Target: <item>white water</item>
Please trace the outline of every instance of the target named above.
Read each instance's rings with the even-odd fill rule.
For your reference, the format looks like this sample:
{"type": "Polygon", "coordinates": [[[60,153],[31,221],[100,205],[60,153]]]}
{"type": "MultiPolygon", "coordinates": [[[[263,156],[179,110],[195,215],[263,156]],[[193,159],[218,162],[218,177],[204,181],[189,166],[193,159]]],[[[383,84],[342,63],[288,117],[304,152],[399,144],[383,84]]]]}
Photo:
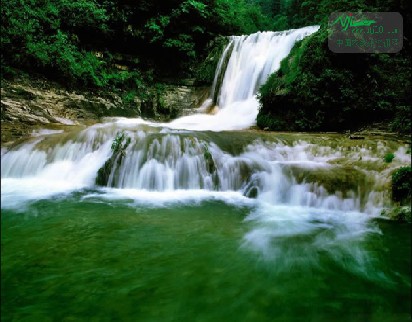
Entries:
{"type": "MultiPolygon", "coordinates": [[[[329,192],[322,184],[325,173],[334,172],[337,177],[349,170],[333,164],[334,160],[344,159],[355,161],[361,157],[370,162],[379,162],[386,148],[384,143],[378,142],[376,150],[363,146],[345,148],[324,146],[303,141],[287,143],[281,141],[265,142],[258,139],[242,147],[238,153],[231,153],[222,149],[215,141],[235,140],[239,134],[221,134],[214,139],[197,132],[179,131],[175,133],[133,121],[127,122],[123,119],[120,125],[119,120],[94,125],[78,133],[68,137],[61,133],[37,133],[33,141],[3,153],[1,161],[2,208],[12,207],[28,200],[35,200],[84,188],[95,189],[96,174],[111,154],[110,146],[117,132],[121,129],[132,139],[120,164],[115,161],[106,186],[121,190],[123,195],[129,193],[132,199],[142,191],[142,197],[154,193],[153,198],[158,199],[158,193],[163,192],[162,199],[181,199],[175,191],[184,191],[193,196],[200,190],[204,191],[203,197],[228,194],[232,197],[236,195],[254,197],[260,202],[275,205],[301,206],[322,209],[363,212],[376,215],[386,202],[384,192],[374,190],[374,186],[381,184],[381,173],[352,171],[349,188],[337,189],[329,192]],[[313,179],[309,174],[320,171],[313,179]],[[364,185],[366,176],[371,184],[364,185]]],[[[394,166],[402,164],[407,157],[405,147],[400,147],[395,154],[394,166]]]]}

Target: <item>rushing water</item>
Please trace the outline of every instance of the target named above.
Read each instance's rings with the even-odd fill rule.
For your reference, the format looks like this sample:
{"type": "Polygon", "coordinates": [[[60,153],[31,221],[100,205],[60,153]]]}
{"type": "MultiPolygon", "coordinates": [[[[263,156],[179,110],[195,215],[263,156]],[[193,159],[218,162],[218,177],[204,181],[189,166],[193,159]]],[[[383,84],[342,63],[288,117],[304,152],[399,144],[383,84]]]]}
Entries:
{"type": "Polygon", "coordinates": [[[221,131],[247,128],[254,123],[257,111],[256,90],[278,66],[296,41],[316,31],[317,26],[279,33],[268,32],[233,38],[224,50],[210,98],[203,107],[216,103],[220,110],[214,115],[200,114],[184,117],[168,124],[158,124],[138,119],[113,118],[89,127],[62,131],[41,130],[30,139],[11,148],[3,148],[1,157],[2,253],[2,320],[7,321],[405,321],[410,319],[411,282],[410,225],[387,222],[379,217],[382,208],[391,205],[387,187],[390,171],[411,162],[407,144],[386,138],[376,138],[354,141],[338,134],[276,134],[247,131],[221,131]],[[98,171],[112,155],[111,144],[120,130],[131,140],[122,153],[114,155],[104,186],[95,185],[98,171]],[[384,164],[382,157],[392,151],[396,156],[391,164],[384,164]]]}
{"type": "Polygon", "coordinates": [[[288,55],[295,42],[317,31],[319,26],[308,27],[281,32],[262,32],[246,36],[231,36],[229,43],[225,49],[219,62],[214,83],[212,87],[210,98],[202,108],[206,108],[214,103],[218,104],[218,111],[215,115],[201,114],[191,115],[175,120],[166,126],[173,128],[196,130],[210,130],[215,131],[245,129],[255,124],[258,111],[258,102],[255,95],[260,86],[266,81],[270,74],[277,70],[280,66],[280,62],[288,55]],[[223,67],[226,68],[221,86],[217,86],[217,79],[223,67]],[[230,52],[230,59],[225,67],[224,61],[226,57],[230,52]]]}

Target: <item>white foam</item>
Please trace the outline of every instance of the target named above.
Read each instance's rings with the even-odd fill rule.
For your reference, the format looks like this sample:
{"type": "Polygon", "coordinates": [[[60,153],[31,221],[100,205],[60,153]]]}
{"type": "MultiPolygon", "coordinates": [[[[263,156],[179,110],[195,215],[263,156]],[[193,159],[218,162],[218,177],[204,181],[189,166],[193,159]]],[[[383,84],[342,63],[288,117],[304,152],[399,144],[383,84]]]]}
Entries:
{"type": "Polygon", "coordinates": [[[216,114],[212,115],[208,114],[198,114],[182,117],[167,124],[162,125],[174,129],[182,129],[200,131],[204,131],[208,130],[213,131],[236,130],[246,129],[255,124],[258,111],[258,102],[255,96],[246,100],[232,103],[219,110],[216,114]]]}
{"type": "Polygon", "coordinates": [[[156,191],[152,191],[141,189],[126,189],[102,188],[99,192],[87,194],[83,199],[91,199],[120,200],[130,200],[137,204],[161,207],[172,204],[184,203],[198,203],[207,200],[218,200],[236,206],[252,206],[256,204],[256,201],[243,196],[240,192],[230,191],[215,191],[195,189],[185,190],[156,191]]]}
{"type": "Polygon", "coordinates": [[[242,247],[254,251],[259,254],[263,260],[273,262],[271,269],[278,273],[288,273],[292,270],[312,269],[321,265],[320,256],[329,258],[353,273],[368,279],[386,283],[393,283],[382,272],[376,264],[374,257],[370,255],[363,243],[367,236],[374,234],[381,234],[379,228],[370,221],[370,216],[359,212],[335,211],[309,207],[282,205],[274,205],[266,203],[260,203],[245,220],[253,225],[251,229],[244,237],[242,247]]]}

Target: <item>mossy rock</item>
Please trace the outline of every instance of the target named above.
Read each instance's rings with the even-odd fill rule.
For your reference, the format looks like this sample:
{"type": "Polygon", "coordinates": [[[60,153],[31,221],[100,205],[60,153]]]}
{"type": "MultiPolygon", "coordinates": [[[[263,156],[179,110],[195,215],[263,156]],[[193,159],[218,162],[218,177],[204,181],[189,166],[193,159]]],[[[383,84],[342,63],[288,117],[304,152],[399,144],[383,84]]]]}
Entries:
{"type": "Polygon", "coordinates": [[[358,191],[359,187],[363,191],[367,183],[367,178],[364,173],[355,169],[347,167],[319,168],[309,168],[297,166],[291,166],[290,170],[297,183],[317,183],[322,186],[330,193],[341,192],[345,195],[348,191],[358,191]]]}
{"type": "Polygon", "coordinates": [[[401,222],[405,222],[412,223],[411,208],[410,206],[403,206],[401,207],[395,207],[390,209],[386,209],[382,211],[381,215],[388,218],[389,219],[401,222]]]}
{"type": "Polygon", "coordinates": [[[114,161],[113,154],[104,164],[98,171],[95,183],[100,186],[106,186],[108,185],[108,181],[113,167],[114,161]]]}
{"type": "Polygon", "coordinates": [[[405,166],[407,167],[402,167],[395,170],[392,174],[392,200],[399,203],[403,205],[409,204],[411,202],[412,188],[411,183],[412,175],[411,166],[405,166]]]}

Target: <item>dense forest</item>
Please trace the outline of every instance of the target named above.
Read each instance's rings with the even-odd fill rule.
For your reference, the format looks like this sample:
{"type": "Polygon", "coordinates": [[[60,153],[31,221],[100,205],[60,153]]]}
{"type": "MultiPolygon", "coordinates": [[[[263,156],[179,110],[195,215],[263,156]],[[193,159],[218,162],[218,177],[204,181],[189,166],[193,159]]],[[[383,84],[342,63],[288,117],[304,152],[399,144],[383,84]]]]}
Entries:
{"type": "Polygon", "coordinates": [[[317,24],[322,26],[321,30],[315,35],[298,44],[291,54],[292,59],[285,59],[280,69],[260,91],[261,109],[257,122],[260,127],[276,130],[285,129],[285,123],[292,124],[286,128],[297,130],[341,130],[373,121],[390,120],[394,130],[405,131],[409,130],[410,77],[411,69],[409,58],[410,50],[409,33],[410,27],[409,2],[398,0],[385,1],[373,0],[340,1],[336,0],[308,1],[288,0],[145,0],[141,1],[79,0],[75,1],[59,0],[7,0],[2,3],[1,41],[2,45],[1,61],[2,77],[10,78],[22,71],[31,74],[42,75],[70,87],[121,91],[130,97],[138,96],[143,98],[159,87],[162,78],[169,77],[179,78],[196,77],[207,82],[212,77],[201,75],[200,67],[210,51],[215,50],[220,36],[247,34],[262,30],[282,30],[317,24]],[[332,11],[399,11],[403,15],[405,35],[404,48],[399,54],[349,55],[334,54],[328,50],[326,26],[328,16],[332,11]],[[370,89],[365,95],[365,87],[370,89]]]}
{"type": "Polygon", "coordinates": [[[74,1],[56,0],[34,1],[12,1],[6,1],[2,7],[2,68],[6,77],[15,68],[43,74],[74,86],[79,85],[93,87],[142,86],[141,81],[162,75],[193,76],[193,68],[204,57],[206,45],[218,35],[225,35],[249,33],[272,28],[269,16],[262,13],[262,9],[253,2],[242,0],[230,1],[226,0],[204,1],[187,0],[157,1],[100,1],[82,0],[74,1]],[[115,68],[117,54],[132,57],[128,71],[120,71],[115,68]]]}

